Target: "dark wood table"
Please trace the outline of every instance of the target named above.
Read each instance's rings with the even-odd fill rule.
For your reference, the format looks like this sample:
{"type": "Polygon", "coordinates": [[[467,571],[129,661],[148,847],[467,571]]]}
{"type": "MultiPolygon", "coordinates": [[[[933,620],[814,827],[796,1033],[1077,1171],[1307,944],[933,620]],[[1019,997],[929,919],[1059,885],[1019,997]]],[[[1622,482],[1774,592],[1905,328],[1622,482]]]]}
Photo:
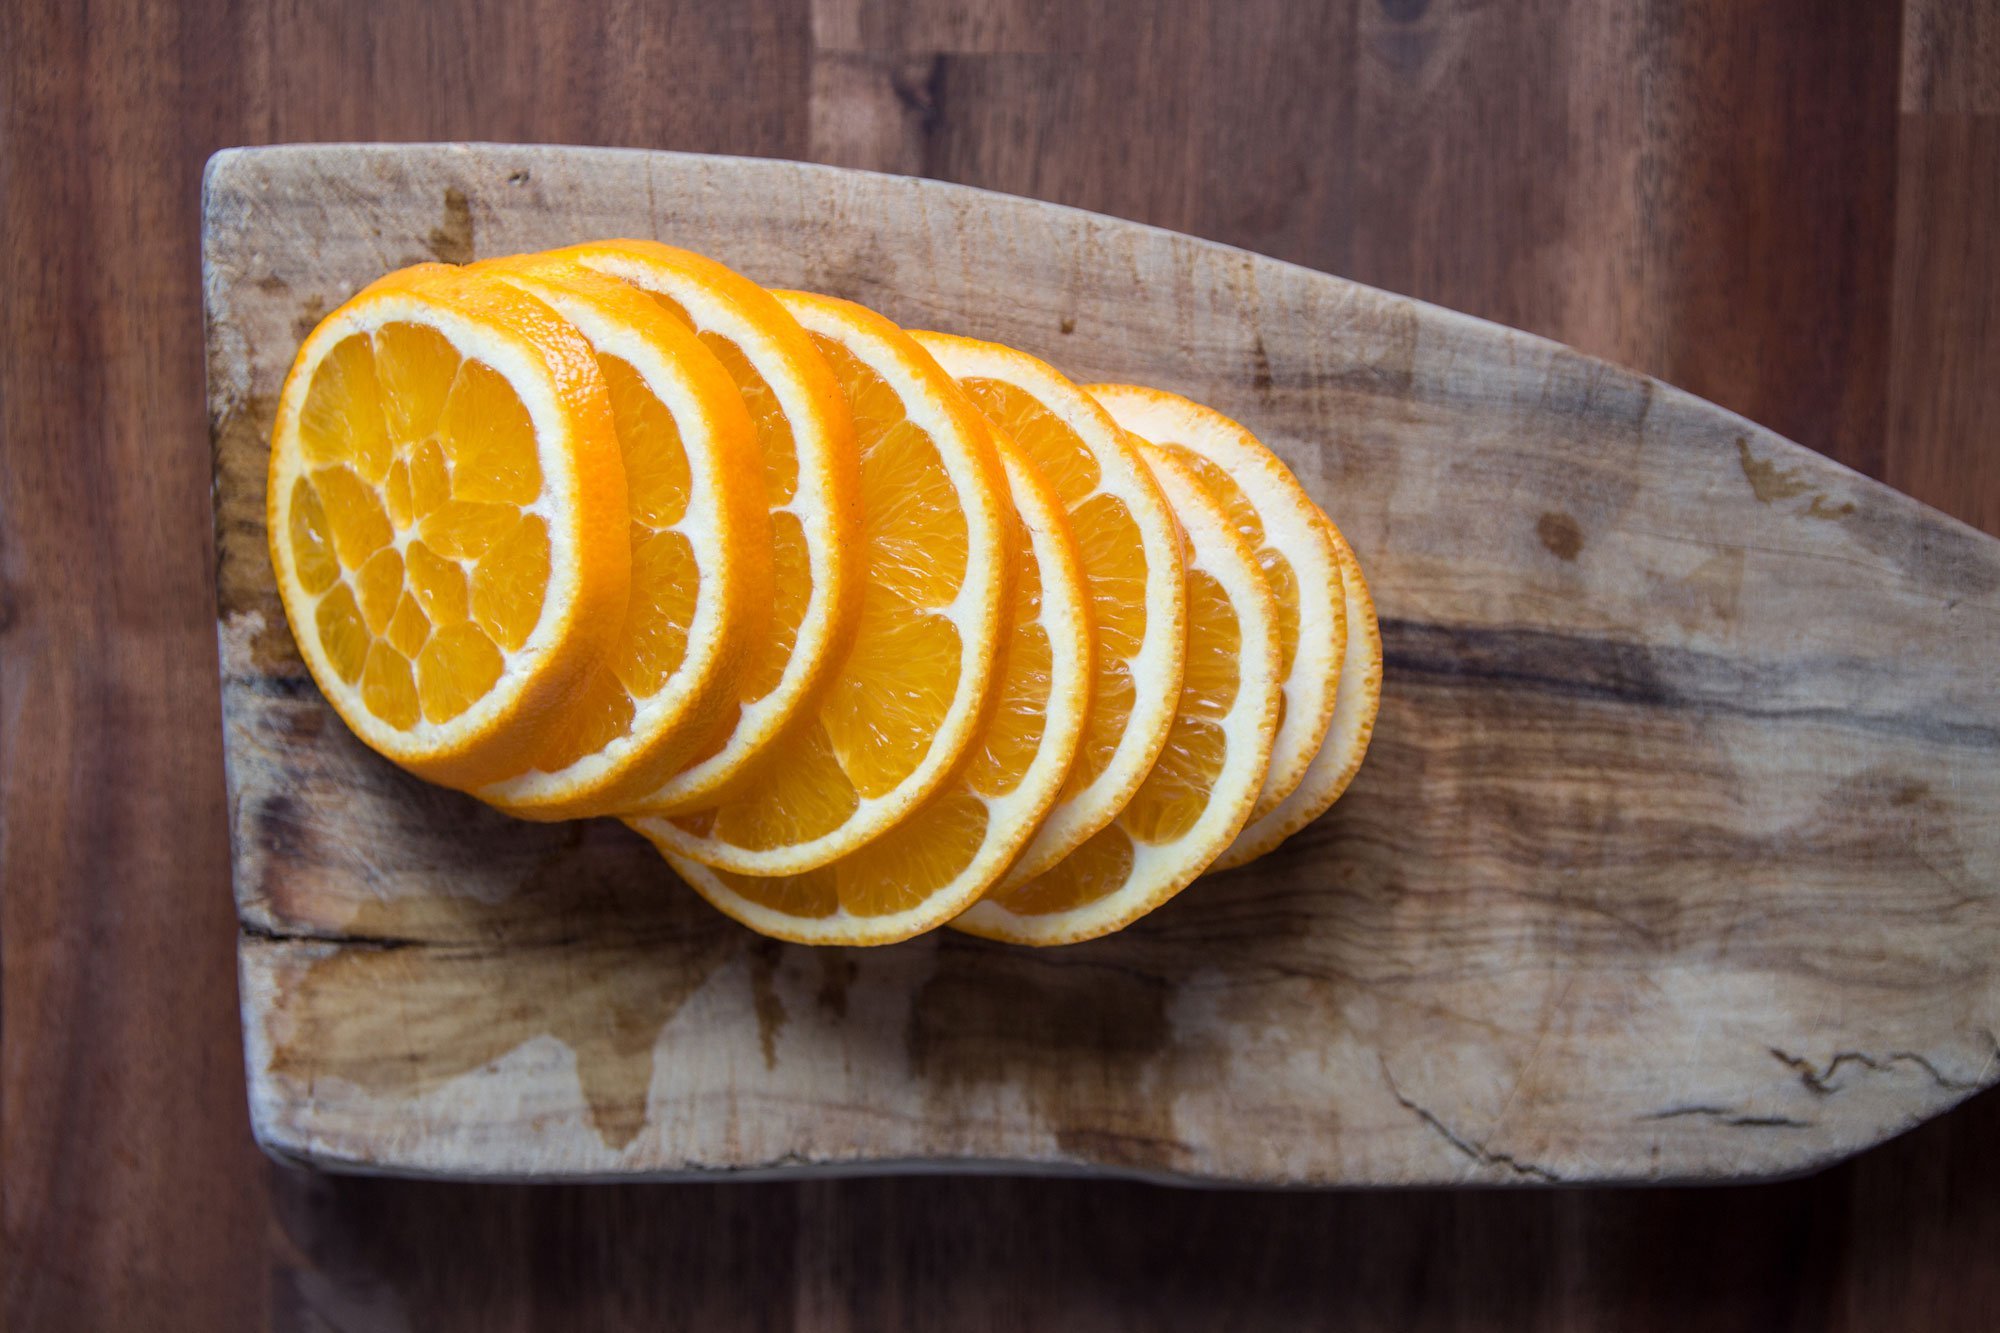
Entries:
{"type": "Polygon", "coordinates": [[[1183,1328],[1993,1329],[2000,1315],[2000,1100],[1990,1094],[1852,1163],[1791,1184],[1703,1190],[1274,1195],[1089,1182],[946,1178],[682,1187],[474,1187],[319,1177],[274,1167],[250,1143],[244,1107],[220,766],[197,246],[200,165],[218,146],[303,139],[534,139],[783,156],[918,173],[1082,205],[1232,242],[1541,332],[1665,377],[1996,533],[2000,528],[2000,7],[1989,0],[1647,0],[1643,3],[1209,0],[1172,7],[1009,0],[979,6],[839,0],[508,6],[27,1],[4,20],[4,363],[0,375],[0,1191],[7,1329],[1183,1328]]]}

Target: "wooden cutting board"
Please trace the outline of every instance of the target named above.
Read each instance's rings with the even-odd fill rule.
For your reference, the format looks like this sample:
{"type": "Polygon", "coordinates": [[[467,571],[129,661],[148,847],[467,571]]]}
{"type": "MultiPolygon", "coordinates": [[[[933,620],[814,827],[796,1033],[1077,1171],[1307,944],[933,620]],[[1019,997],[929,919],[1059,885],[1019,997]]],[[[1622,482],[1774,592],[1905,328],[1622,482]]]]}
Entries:
{"type": "Polygon", "coordinates": [[[2000,543],[1686,393],[1531,336],[1223,246],[1074,210],[948,185],[774,161],[544,146],[318,146],[224,152],[209,165],[204,248],[222,666],[246,1052],[255,1133],[272,1153],[337,1169],[520,1179],[941,1168],[1113,1172],[1260,1185],[1749,1178],[1810,1168],[1897,1133],[1993,1080],[2000,1049],[2000,543]],[[1344,527],[1371,576],[1387,643],[1386,692],[1370,760],[1343,803],[1265,862],[1204,881],[1118,937],[1035,952],[942,933],[883,950],[817,950],[762,941],[711,911],[617,824],[525,825],[407,777],[354,742],[305,674],[282,617],[265,551],[263,474],[274,399],[300,337],[349,292],[389,268],[424,259],[459,261],[610,235],[656,236],[712,253],[762,281],[854,297],[904,323],[1014,342],[1084,379],[1133,379],[1185,391],[1251,424],[1344,527]]]}

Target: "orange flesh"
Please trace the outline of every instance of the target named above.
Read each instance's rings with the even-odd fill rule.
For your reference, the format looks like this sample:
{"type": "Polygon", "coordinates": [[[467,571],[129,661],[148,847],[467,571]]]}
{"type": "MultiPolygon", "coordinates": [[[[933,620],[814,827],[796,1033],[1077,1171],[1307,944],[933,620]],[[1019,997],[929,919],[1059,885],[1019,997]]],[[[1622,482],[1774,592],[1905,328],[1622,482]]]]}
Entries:
{"type": "Polygon", "coordinates": [[[1026,775],[1039,750],[1052,687],[1052,652],[1049,632],[1042,624],[1041,570],[1023,536],[1016,561],[1011,624],[999,666],[999,697],[985,730],[960,776],[899,825],[831,865],[799,876],[761,877],[716,871],[717,876],[745,899],[777,910],[815,917],[829,916],[841,908],[856,916],[886,916],[911,909],[964,873],[987,841],[989,815],[986,800],[1012,792],[1026,775]],[[811,911],[799,912],[799,904],[811,904],[811,911]]]}
{"type": "MultiPolygon", "coordinates": [[[[1257,562],[1276,600],[1280,679],[1289,678],[1298,647],[1300,632],[1300,593],[1296,573],[1284,554],[1270,545],[1256,509],[1227,471],[1205,456],[1178,444],[1166,443],[1158,445],[1196,475],[1211,498],[1216,500],[1256,555],[1257,562]]],[[[1284,701],[1280,696],[1280,722],[1282,726],[1284,701]]]]}
{"type": "MultiPolygon", "coordinates": [[[[851,817],[862,799],[889,794],[920,766],[949,710],[962,671],[963,647],[956,625],[933,609],[951,604],[965,578],[970,540],[955,489],[933,439],[908,419],[902,400],[892,387],[838,343],[812,335],[848,397],[856,428],[863,507],[863,598],[851,649],[828,685],[818,712],[764,764],[765,779],[751,793],[718,809],[675,817],[682,829],[754,851],[809,841],[837,829],[851,817]]],[[[803,542],[799,539],[790,560],[802,562],[803,542]]]]}
{"type": "Polygon", "coordinates": [[[803,528],[797,516],[780,510],[796,496],[798,469],[797,447],[792,427],[774,391],[734,341],[713,331],[699,329],[681,303],[657,292],[646,293],[676,320],[692,329],[715,356],[736,385],[753,422],[763,458],[765,490],[771,513],[776,596],[766,640],[752,648],[741,672],[737,696],[746,704],[761,699],[777,686],[789,661],[808,605],[811,574],[803,528]]]}
{"type": "Polygon", "coordinates": [[[1043,875],[991,896],[990,900],[1019,915],[1053,914],[1096,901],[1120,889],[1130,874],[1136,852],[1131,839],[1116,821],[1089,838],[1043,875]]]}
{"type": "Polygon", "coordinates": [[[1233,604],[1222,586],[1207,572],[1192,566],[1187,570],[1188,637],[1185,681],[1165,749],[1119,817],[1037,878],[993,894],[991,900],[1020,915],[1049,914],[1084,906],[1120,889],[1130,872],[1137,844],[1167,844],[1183,836],[1200,820],[1226,758],[1227,744],[1221,724],[1234,703],[1240,687],[1241,625],[1233,604]]]}
{"type": "Polygon", "coordinates": [[[625,619],[606,659],[583,688],[580,702],[565,715],[565,727],[552,737],[535,763],[543,772],[558,772],[629,735],[641,701],[660,693],[684,661],[702,578],[690,538],[674,529],[686,517],[692,486],[690,465],[677,421],[634,366],[617,356],[601,354],[596,358],[607,389],[627,481],[631,579],[625,619]]]}
{"type": "Polygon", "coordinates": [[[465,361],[437,331],[405,322],[343,339],[318,365],[301,409],[300,438],[307,468],[292,484],[288,535],[300,583],[320,598],[312,618],[335,670],[378,718],[399,729],[455,718],[493,687],[504,665],[501,649],[524,645],[541,617],[552,565],[545,520],[524,511],[543,491],[537,437],[526,409],[501,374],[478,360],[465,361]]]}
{"type": "Polygon", "coordinates": [[[1138,523],[1120,498],[1097,490],[1102,475],[1096,459],[1073,430],[1026,391],[998,380],[965,378],[960,385],[981,409],[1030,456],[1057,494],[1069,516],[1089,590],[1097,634],[1089,710],[1081,745],[1063,792],[1064,798],[1085,788],[1101,774],[1123,737],[1135,697],[1128,659],[1137,653],[1145,634],[1147,564],[1138,523]]]}

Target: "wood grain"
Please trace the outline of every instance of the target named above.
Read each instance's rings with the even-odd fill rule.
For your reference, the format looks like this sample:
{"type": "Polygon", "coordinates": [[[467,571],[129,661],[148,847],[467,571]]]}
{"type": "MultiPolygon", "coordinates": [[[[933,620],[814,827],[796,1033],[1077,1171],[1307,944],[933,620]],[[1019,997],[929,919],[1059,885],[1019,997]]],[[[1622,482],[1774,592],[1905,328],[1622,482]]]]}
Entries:
{"type": "MultiPolygon", "coordinates": [[[[121,627],[88,612],[107,588],[149,588],[208,538],[198,512],[159,513],[88,552],[29,530],[50,477],[98,456],[110,416],[76,359],[16,355],[0,365],[0,697],[0,1122],[4,1323],[16,1328],[727,1327],[1207,1328],[1987,1329],[1996,1324],[2000,1102],[1992,1093],[1850,1164],[1799,1182],[1734,1190],[1269,1195],[1044,1181],[918,1180],[734,1187],[470,1188],[262,1171],[245,1137],[223,847],[215,716],[205,666],[181,689],[128,691],[86,649],[121,627]],[[47,788],[137,800],[139,776],[165,774],[147,830],[174,850],[157,877],[129,874],[142,848],[96,848],[95,796],[51,804],[47,788]],[[89,1015],[110,1006],[129,1017],[122,1040],[89,1015]],[[60,637],[33,637],[71,602],[60,637]]],[[[1990,414],[1970,411],[2000,350],[1992,321],[1926,318],[1874,331],[1835,236],[1716,226],[1746,183],[1888,218],[1899,309],[1911,274],[1993,262],[1974,158],[1932,173],[1921,191],[1775,154],[1720,191],[1682,190],[1647,207],[1631,139],[1633,84],[1660,78],[1670,50],[1583,21],[1531,28],[1547,5],[1511,0],[1409,114],[1438,110],[1411,136],[1353,132],[1356,89],[1397,79],[1350,39],[1373,0],[1287,21],[1274,58],[1267,25],[1204,21],[1201,41],[1175,41],[1151,7],[986,4],[969,32],[959,6],[760,0],[731,7],[606,3],[593,37],[560,5],[470,8],[207,0],[173,7],[28,3],[0,47],[0,197],[11,276],[0,295],[10,348],[91,345],[119,361],[144,410],[154,487],[197,497],[208,473],[198,389],[196,192],[202,160],[219,146],[279,139],[531,139],[820,156],[817,126],[861,96],[893,104],[958,180],[1096,206],[1498,315],[1681,382],[1717,339],[1794,325],[1795,311],[1764,304],[1609,299],[1604,254],[1645,254],[1659,229],[1703,236],[1695,252],[1652,250],[1668,289],[1700,296],[1708,266],[1764,276],[1852,336],[1824,353],[1850,394],[1886,393],[1881,365],[1856,351],[1891,344],[1903,367],[1879,458],[1901,487],[1964,516],[1993,515],[1990,414]],[[1500,87],[1536,53],[1508,23],[1563,38],[1525,95],[1578,108],[1561,140],[1482,124],[1460,87],[1500,87]],[[1494,199],[1478,211],[1437,209],[1426,263],[1391,224],[1386,192],[1494,199]],[[1102,106],[1132,100],[1114,135],[1059,131],[1047,104],[1102,106]],[[1457,173],[1397,171],[1447,143],[1491,185],[1470,196],[1457,173]],[[80,312],[68,298],[110,245],[123,265],[80,312]],[[1099,10],[1093,46],[1063,54],[1070,9],[1099,10]],[[1351,260],[1404,250],[1409,281],[1351,260]],[[940,54],[962,77],[919,95],[940,54]],[[1966,248],[1945,263],[1926,252],[1941,236],[1966,248]]],[[[1873,134],[1897,124],[1897,90],[1848,80],[1847,22],[1771,24],[1751,5],[1627,7],[1711,24],[1682,79],[1756,32],[1811,106],[1842,98],[1873,134]]],[[[1991,5],[1870,0],[1843,10],[1903,13],[1903,114],[1994,113],[1964,91],[1993,84],[1991,5]]],[[[1732,123],[1665,123],[1649,151],[1652,171],[1685,174],[1783,135],[1785,108],[1750,94],[1732,123]]],[[[1789,359],[1749,403],[1726,383],[1693,386],[1809,445],[1830,450],[1824,380],[1789,359]]],[[[136,597],[209,663],[211,591],[173,586],[174,601],[136,597]]],[[[1382,16],[1468,8],[1436,0],[1380,6],[1382,16]]],[[[1894,177],[1908,179],[1903,120],[1894,177]]]]}
{"type": "Polygon", "coordinates": [[[1898,179],[1896,267],[1889,402],[1891,428],[1896,434],[1930,442],[1930,447],[1891,454],[1882,472],[1886,480],[1987,531],[2000,531],[2000,319],[2000,259],[1985,220],[2000,211],[2000,5],[1958,5],[1931,0],[1910,6],[1905,19],[1898,179]],[[1934,391],[1941,381],[1958,387],[1948,395],[1934,391]]]}
{"type": "Polygon", "coordinates": [[[261,1173],[237,1090],[241,1059],[226,1029],[233,1020],[231,914],[220,892],[228,876],[217,708],[208,684],[216,649],[201,603],[211,594],[207,474],[194,441],[203,415],[197,235],[198,181],[131,170],[130,162],[189,162],[203,152],[233,91],[227,72],[197,86],[177,58],[219,34],[215,15],[180,26],[165,8],[128,13],[111,41],[73,11],[37,10],[7,19],[3,318],[10,355],[0,405],[0,843],[0,1193],[4,1193],[4,1321],[10,1329],[129,1326],[147,1310],[179,1309],[192,1326],[243,1326],[263,1308],[262,1203],[242,1185],[261,1173]],[[173,116],[79,117],[78,101],[174,104],[173,116]],[[206,1244],[163,1247],[157,1237],[198,1219],[206,1244]],[[168,54],[135,69],[125,57],[134,48],[168,54]]]}
{"type": "Polygon", "coordinates": [[[1990,668],[2000,638],[2000,544],[1683,393],[1527,336],[1238,251],[1085,213],[901,178],[733,159],[575,148],[281,148],[221,156],[209,171],[205,247],[226,725],[254,1128],[273,1151],[347,1169],[521,1177],[762,1171],[929,1162],[1118,1170],[1276,1185],[1750,1177],[1798,1170],[1878,1140],[1984,1086],[2000,1061],[2000,706],[1990,668]],[[1253,424],[1351,536],[1384,617],[1389,682],[1369,766],[1341,807],[1258,866],[1210,881],[1118,938],[1039,955],[945,938],[851,955],[770,946],[716,921],[619,827],[524,827],[414,782],[358,747],[304,676],[275,603],[261,517],[271,407],[299,329],[383,269],[434,253],[505,254],[602,234],[659,235],[713,254],[768,283],[855,297],[900,320],[1023,345],[1090,379],[1167,383],[1253,424]]]}

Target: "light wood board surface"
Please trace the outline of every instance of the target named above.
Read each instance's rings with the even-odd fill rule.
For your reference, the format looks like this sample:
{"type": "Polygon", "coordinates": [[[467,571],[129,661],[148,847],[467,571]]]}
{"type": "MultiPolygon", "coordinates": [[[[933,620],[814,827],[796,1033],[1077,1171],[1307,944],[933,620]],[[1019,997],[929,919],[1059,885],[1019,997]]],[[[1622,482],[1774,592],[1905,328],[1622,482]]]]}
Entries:
{"type": "Polygon", "coordinates": [[[1881,1139],[1951,1104],[1995,1074],[2000,864],[2000,544],[1706,403],[1541,340],[1236,250],[1085,213],[955,187],[778,162],[564,148],[327,146],[224,154],[209,173],[205,250],[225,721],[253,1123],[267,1148],[327,1165],[424,1174],[555,1177],[948,1165],[1306,1184],[1757,1176],[1799,1170],[1881,1139]],[[406,777],[359,747],[319,699],[283,627],[264,552],[262,474],[272,401],[298,339],[317,317],[383,269],[424,258],[464,259],[613,234],[655,235],[713,253],[762,281],[852,296],[903,322],[1013,341],[1079,377],[1147,380],[1209,401],[1260,431],[1343,526],[1370,573],[1388,644],[1385,702],[1368,766],[1338,809],[1264,863],[1203,882],[1113,940],[1037,953],[941,935],[877,952],[771,946],[713,914],[617,826],[518,824],[406,777]]]}

